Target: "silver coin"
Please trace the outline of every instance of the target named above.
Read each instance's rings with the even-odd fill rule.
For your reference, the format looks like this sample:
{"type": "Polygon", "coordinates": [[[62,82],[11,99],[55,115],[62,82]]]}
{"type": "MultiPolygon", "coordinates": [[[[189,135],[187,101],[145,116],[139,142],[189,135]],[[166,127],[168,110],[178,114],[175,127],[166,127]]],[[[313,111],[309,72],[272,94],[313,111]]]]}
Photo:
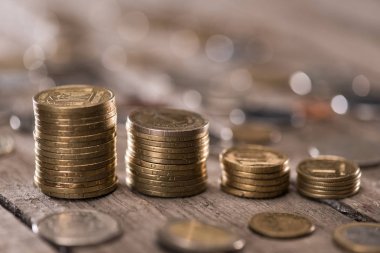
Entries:
{"type": "Polygon", "coordinates": [[[194,220],[183,220],[181,221],[172,221],[167,223],[163,228],[158,231],[158,239],[161,245],[176,251],[185,252],[228,252],[237,251],[243,249],[246,241],[236,234],[224,228],[207,224],[194,220]]]}
{"type": "Polygon", "coordinates": [[[117,221],[109,215],[97,211],[89,210],[71,210],[50,214],[32,225],[33,232],[39,234],[40,236],[56,245],[69,247],[72,246],[83,246],[99,244],[103,242],[108,241],[120,235],[121,233],[121,229],[117,221]]]}
{"type": "Polygon", "coordinates": [[[8,134],[0,134],[0,156],[5,155],[10,153],[14,150],[14,146],[15,146],[14,140],[12,136],[8,134]]]}

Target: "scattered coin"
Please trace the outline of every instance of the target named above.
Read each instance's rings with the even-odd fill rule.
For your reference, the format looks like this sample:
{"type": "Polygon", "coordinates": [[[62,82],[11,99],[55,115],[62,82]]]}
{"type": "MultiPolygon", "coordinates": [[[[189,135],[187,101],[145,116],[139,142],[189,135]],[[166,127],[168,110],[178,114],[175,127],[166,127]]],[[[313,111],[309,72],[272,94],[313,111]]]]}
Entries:
{"type": "Polygon", "coordinates": [[[265,236],[273,238],[294,238],[304,236],[310,234],[315,231],[315,227],[311,221],[304,217],[299,215],[288,213],[279,213],[265,212],[254,215],[251,219],[249,224],[249,228],[253,231],[265,236]]]}
{"type": "Polygon", "coordinates": [[[354,223],[344,224],[336,228],[333,236],[336,243],[347,250],[352,252],[363,253],[375,253],[380,252],[380,224],[376,223],[356,222],[354,223]]]}
{"type": "Polygon", "coordinates": [[[122,233],[121,229],[117,221],[109,215],[97,211],[87,210],[71,210],[50,214],[43,218],[32,225],[33,231],[45,239],[57,245],[69,247],[74,246],[85,246],[99,244],[117,237],[122,233]]]}
{"type": "Polygon", "coordinates": [[[184,220],[182,221],[176,221],[167,223],[163,228],[158,231],[158,239],[161,245],[176,251],[183,252],[229,252],[242,250],[245,245],[245,240],[231,231],[221,227],[207,224],[194,220],[184,220]]]}

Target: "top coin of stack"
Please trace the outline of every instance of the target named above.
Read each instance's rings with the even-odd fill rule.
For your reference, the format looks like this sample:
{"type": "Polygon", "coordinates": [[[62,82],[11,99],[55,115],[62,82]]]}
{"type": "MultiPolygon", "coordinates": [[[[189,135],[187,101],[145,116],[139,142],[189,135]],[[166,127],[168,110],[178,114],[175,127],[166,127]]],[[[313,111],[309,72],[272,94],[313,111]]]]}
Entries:
{"type": "Polygon", "coordinates": [[[163,197],[182,197],[191,196],[203,192],[206,188],[207,173],[206,172],[206,161],[209,152],[208,121],[198,114],[189,111],[161,108],[163,109],[140,109],[133,112],[128,116],[126,126],[127,130],[128,146],[126,154],[127,176],[127,185],[141,193],[152,196],[163,197]]]}
{"type": "Polygon", "coordinates": [[[284,155],[267,147],[255,145],[239,145],[224,150],[220,155],[220,161],[222,168],[221,188],[225,192],[236,196],[250,198],[271,198],[279,196],[283,194],[288,190],[289,182],[289,171],[288,158],[284,155]]]}
{"type": "Polygon", "coordinates": [[[107,89],[83,85],[65,85],[43,91],[34,96],[33,100],[35,119],[35,128],[34,132],[35,144],[35,169],[34,182],[44,194],[54,197],[72,199],[78,199],[96,197],[112,192],[117,187],[117,179],[115,174],[116,156],[116,114],[115,99],[113,93],[107,89]]]}
{"type": "Polygon", "coordinates": [[[360,169],[356,164],[341,157],[335,156],[319,156],[319,157],[307,159],[300,163],[297,168],[297,184],[298,192],[307,197],[319,199],[338,199],[348,197],[358,192],[360,188],[360,181],[361,173],[360,169]]]}

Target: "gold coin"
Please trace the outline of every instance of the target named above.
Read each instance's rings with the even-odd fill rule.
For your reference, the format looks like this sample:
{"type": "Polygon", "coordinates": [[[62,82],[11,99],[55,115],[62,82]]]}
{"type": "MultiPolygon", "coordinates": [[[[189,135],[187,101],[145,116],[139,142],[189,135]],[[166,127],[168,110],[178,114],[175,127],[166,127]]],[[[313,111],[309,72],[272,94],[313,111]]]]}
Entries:
{"type": "Polygon", "coordinates": [[[154,152],[172,154],[177,154],[198,153],[204,153],[208,152],[209,149],[208,142],[207,145],[203,145],[187,148],[164,148],[148,145],[142,144],[131,139],[128,139],[128,148],[134,148],[151,151],[154,152]]]}
{"type": "Polygon", "coordinates": [[[251,173],[238,171],[234,169],[231,169],[222,165],[222,168],[225,173],[232,176],[240,177],[248,179],[259,180],[264,180],[275,179],[290,173],[290,167],[288,166],[284,168],[281,171],[272,173],[261,173],[259,174],[255,173],[251,173]]]}
{"type": "Polygon", "coordinates": [[[200,160],[204,159],[208,157],[208,150],[204,152],[187,153],[181,154],[183,153],[163,153],[141,149],[137,148],[133,146],[130,146],[127,148],[137,156],[139,157],[146,156],[154,158],[166,159],[171,160],[184,160],[182,159],[188,160],[186,159],[195,160],[200,160]]]}
{"type": "Polygon", "coordinates": [[[114,184],[106,188],[96,191],[92,192],[80,193],[60,193],[48,191],[44,189],[40,189],[42,193],[43,193],[51,197],[57,198],[68,199],[82,199],[100,197],[106,195],[116,190],[117,186],[117,182],[114,183],[114,184]]]}
{"type": "Polygon", "coordinates": [[[334,241],[339,245],[345,249],[351,252],[364,253],[376,253],[380,252],[380,224],[376,223],[364,222],[355,222],[341,225],[336,228],[333,235],[334,241]]]}
{"type": "Polygon", "coordinates": [[[266,198],[274,198],[283,195],[287,192],[287,189],[283,190],[265,193],[259,192],[247,191],[241,190],[225,185],[221,184],[221,190],[227,193],[238,197],[249,198],[265,199],[266,198]]]}
{"type": "Polygon", "coordinates": [[[51,135],[39,132],[35,128],[34,132],[34,136],[38,138],[39,139],[58,142],[75,143],[85,143],[90,142],[95,140],[106,139],[114,138],[116,135],[116,127],[112,127],[112,128],[103,132],[95,134],[78,136],[66,135],[58,136],[60,135],[51,135]]]}
{"type": "Polygon", "coordinates": [[[60,141],[60,142],[41,139],[35,136],[34,137],[35,140],[38,145],[40,145],[51,148],[55,150],[60,149],[74,149],[91,148],[107,143],[111,141],[115,142],[116,140],[116,133],[113,135],[111,135],[105,138],[95,140],[86,142],[72,142],[60,141]]]}
{"type": "Polygon", "coordinates": [[[356,177],[360,172],[360,168],[355,164],[341,157],[333,156],[319,156],[321,157],[307,159],[303,161],[298,165],[297,169],[297,173],[301,175],[305,178],[312,180],[322,180],[328,182],[334,182],[345,181],[356,177]]]}
{"type": "Polygon", "coordinates": [[[41,150],[49,152],[53,152],[56,154],[79,154],[98,153],[103,151],[107,151],[116,149],[116,140],[112,140],[110,141],[99,145],[81,148],[54,148],[46,146],[38,142],[35,142],[35,148],[41,150]]]}
{"type": "Polygon", "coordinates": [[[251,185],[240,183],[235,182],[224,178],[221,179],[223,185],[225,185],[241,190],[245,191],[249,191],[261,193],[268,193],[276,191],[280,191],[283,190],[288,189],[289,185],[289,181],[287,181],[281,184],[274,186],[259,186],[251,185]]]}
{"type": "Polygon", "coordinates": [[[251,123],[244,123],[246,124],[239,125],[232,127],[233,139],[237,142],[241,143],[258,144],[264,144],[273,142],[281,138],[281,133],[276,129],[272,126],[267,124],[251,123]]]}
{"type": "Polygon", "coordinates": [[[106,175],[110,173],[114,173],[115,171],[115,167],[110,166],[86,171],[80,171],[66,170],[68,171],[60,170],[54,170],[48,169],[44,167],[36,165],[35,173],[36,172],[37,172],[44,177],[45,177],[45,175],[49,176],[66,177],[81,177],[85,178],[93,176],[100,174],[102,174],[106,175]]]}
{"type": "Polygon", "coordinates": [[[59,110],[65,112],[73,112],[80,111],[84,109],[91,110],[96,110],[100,107],[106,103],[110,102],[114,102],[114,94],[110,91],[104,88],[91,86],[87,85],[78,85],[69,85],[59,86],[49,89],[43,91],[37,94],[33,98],[33,103],[34,107],[41,110],[50,111],[55,111],[59,110]]]}
{"type": "Polygon", "coordinates": [[[357,185],[350,189],[344,190],[325,190],[310,188],[306,187],[305,185],[297,184],[297,189],[301,189],[304,193],[305,192],[312,194],[333,195],[346,195],[359,190],[360,186],[360,184],[357,185]]]}
{"type": "Polygon", "coordinates": [[[84,165],[100,163],[108,160],[114,158],[116,154],[113,152],[114,153],[93,158],[81,159],[62,160],[62,159],[51,158],[40,155],[37,154],[35,158],[36,160],[51,164],[58,165],[71,166],[84,165]]]}
{"type": "Polygon", "coordinates": [[[303,190],[303,189],[298,187],[297,190],[303,196],[315,199],[341,199],[349,197],[356,194],[359,191],[360,187],[356,188],[355,191],[345,194],[325,194],[311,193],[308,191],[303,190]]]}
{"type": "Polygon", "coordinates": [[[195,168],[187,170],[171,170],[173,171],[167,170],[157,170],[144,167],[135,164],[130,162],[127,162],[127,169],[128,169],[137,174],[137,173],[141,173],[153,175],[165,176],[169,177],[182,176],[200,176],[206,173],[206,166],[204,165],[203,167],[195,168]]]}
{"type": "Polygon", "coordinates": [[[85,171],[89,171],[106,168],[112,168],[116,166],[116,157],[97,163],[93,164],[75,165],[77,166],[60,165],[47,163],[43,161],[35,160],[35,164],[36,168],[40,167],[54,171],[72,171],[76,172],[85,171]]]}
{"type": "Polygon", "coordinates": [[[282,154],[275,151],[269,148],[261,146],[255,145],[250,145],[241,145],[232,147],[223,151],[220,155],[220,161],[224,166],[241,171],[245,172],[258,173],[269,173],[278,172],[282,170],[288,163],[288,158],[282,154]]]}
{"type": "Polygon", "coordinates": [[[204,136],[208,129],[209,122],[200,115],[196,113],[183,110],[163,108],[154,109],[152,108],[144,108],[133,111],[128,117],[126,125],[128,129],[151,136],[152,135],[166,137],[188,137],[194,138],[194,136],[204,136]]]}
{"type": "Polygon", "coordinates": [[[345,186],[351,184],[352,184],[352,182],[360,181],[361,176],[361,172],[355,176],[355,177],[340,181],[335,181],[320,179],[317,180],[308,178],[303,176],[300,174],[297,175],[298,180],[307,183],[312,184],[329,187],[338,186],[345,186]]]}
{"type": "Polygon", "coordinates": [[[137,187],[133,184],[127,181],[126,183],[129,188],[142,194],[149,196],[167,198],[189,197],[196,195],[197,195],[203,192],[207,189],[207,185],[198,188],[192,191],[174,192],[163,192],[151,190],[150,189],[140,188],[137,187]]]}
{"type": "Polygon", "coordinates": [[[129,132],[127,132],[127,139],[132,141],[136,143],[140,143],[145,145],[164,148],[184,148],[195,147],[204,146],[209,144],[209,138],[208,136],[202,137],[204,138],[188,141],[175,141],[177,142],[170,141],[172,142],[166,141],[157,141],[149,140],[141,138],[135,136],[129,132]]]}
{"type": "Polygon", "coordinates": [[[301,181],[297,181],[297,185],[299,185],[303,188],[305,189],[330,191],[343,191],[352,189],[356,187],[360,186],[360,181],[354,182],[345,186],[321,186],[319,185],[306,183],[301,181]]]}
{"type": "Polygon", "coordinates": [[[128,129],[128,133],[131,135],[147,140],[153,141],[164,142],[182,142],[193,141],[209,137],[207,132],[205,133],[194,136],[181,136],[177,137],[171,136],[161,136],[151,135],[143,133],[137,132],[136,131],[132,129],[128,129]]]}
{"type": "Polygon", "coordinates": [[[227,182],[233,182],[250,185],[257,186],[275,186],[283,184],[281,183],[289,182],[289,174],[287,174],[281,177],[274,179],[270,179],[264,180],[262,179],[260,180],[234,176],[227,174],[224,172],[222,172],[222,178],[227,182]]]}
{"type": "Polygon", "coordinates": [[[169,223],[159,230],[158,237],[160,243],[173,250],[173,252],[234,252],[242,250],[245,245],[245,241],[237,235],[228,229],[199,222],[195,220],[184,220],[180,221],[175,221],[169,223]]]}
{"type": "Polygon", "coordinates": [[[110,182],[114,182],[117,178],[113,175],[110,176],[105,178],[93,181],[89,181],[85,182],[75,183],[59,182],[49,181],[36,175],[34,177],[34,181],[39,183],[40,184],[51,187],[66,188],[86,188],[95,186],[99,185],[103,185],[110,182]]]}
{"type": "MultiPolygon", "coordinates": [[[[40,169],[36,169],[35,172],[35,176],[36,176],[45,180],[45,181],[61,183],[83,183],[95,181],[104,179],[104,178],[116,176],[114,171],[105,171],[91,176],[81,177],[75,176],[71,177],[65,176],[57,176],[49,174],[44,173],[44,170],[41,171],[40,169]]],[[[62,173],[63,174],[66,172],[62,173]]],[[[71,175],[73,174],[68,174],[71,175]]]]}
{"type": "Polygon", "coordinates": [[[35,149],[35,154],[39,157],[45,157],[58,160],[85,160],[94,158],[107,156],[107,157],[111,156],[111,157],[115,156],[116,152],[116,148],[99,150],[98,152],[87,153],[67,154],[59,154],[52,152],[47,151],[36,148],[35,149]]]}
{"type": "Polygon", "coordinates": [[[165,175],[158,175],[151,172],[150,174],[146,173],[143,173],[138,170],[131,168],[127,165],[127,167],[126,172],[134,175],[140,178],[153,180],[171,182],[182,181],[186,181],[196,179],[200,177],[204,177],[207,178],[207,174],[205,170],[202,171],[202,173],[197,172],[196,174],[192,173],[188,175],[171,175],[173,174],[165,175]]]}
{"type": "Polygon", "coordinates": [[[69,118],[41,118],[40,119],[38,115],[35,115],[35,120],[36,124],[44,125],[44,124],[65,125],[65,126],[70,125],[77,125],[90,124],[104,121],[117,116],[116,109],[113,111],[109,112],[105,114],[98,114],[95,116],[88,117],[74,118],[75,119],[69,118]]]}
{"type": "Polygon", "coordinates": [[[95,110],[90,109],[92,110],[81,109],[80,111],[75,112],[49,111],[39,110],[38,108],[34,108],[34,117],[42,121],[45,121],[45,119],[49,118],[61,120],[67,120],[69,119],[78,120],[81,118],[85,118],[96,117],[100,115],[103,115],[116,112],[116,108],[114,103],[111,104],[107,104],[109,105],[103,104],[102,106],[95,110]]]}
{"type": "Polygon", "coordinates": [[[183,181],[167,181],[148,179],[137,176],[136,175],[132,173],[128,173],[127,176],[129,178],[134,182],[149,185],[161,187],[174,187],[191,186],[207,181],[207,176],[189,180],[183,181]]]}
{"type": "Polygon", "coordinates": [[[143,160],[147,162],[164,165],[187,165],[200,163],[205,162],[207,158],[191,158],[175,159],[177,160],[171,159],[165,159],[157,158],[146,156],[141,156],[130,150],[127,150],[127,156],[130,156],[135,157],[138,159],[143,160]]]}
{"type": "Polygon", "coordinates": [[[176,193],[194,191],[199,188],[201,188],[208,184],[204,181],[200,183],[188,186],[167,187],[150,185],[144,183],[140,183],[136,181],[129,177],[127,177],[126,180],[128,184],[132,184],[135,188],[140,189],[144,189],[154,191],[170,193],[176,193]]]}
{"type": "Polygon", "coordinates": [[[288,213],[265,212],[254,215],[249,222],[249,228],[253,231],[265,236],[272,238],[296,238],[308,235],[315,231],[315,227],[313,223],[308,219],[302,216],[294,214],[288,213]]]}

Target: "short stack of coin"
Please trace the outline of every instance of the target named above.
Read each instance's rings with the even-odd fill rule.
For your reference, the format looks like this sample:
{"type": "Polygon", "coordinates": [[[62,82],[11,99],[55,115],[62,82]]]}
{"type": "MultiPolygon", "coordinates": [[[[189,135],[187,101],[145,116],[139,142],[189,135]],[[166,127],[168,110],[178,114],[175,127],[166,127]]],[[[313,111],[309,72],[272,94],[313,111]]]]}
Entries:
{"type": "Polygon", "coordinates": [[[222,169],[221,185],[221,189],[225,192],[236,196],[248,198],[273,198],[281,195],[288,191],[289,183],[289,171],[288,158],[284,155],[267,147],[247,144],[232,147],[225,150],[220,154],[220,161],[222,169]]]}
{"type": "Polygon", "coordinates": [[[198,114],[192,112],[181,110],[160,108],[162,109],[139,109],[131,113],[128,117],[126,125],[127,130],[128,146],[126,154],[127,184],[130,188],[146,195],[161,197],[186,197],[198,194],[204,191],[207,186],[206,160],[209,153],[208,121],[198,114]]]}
{"type": "Polygon", "coordinates": [[[299,193],[307,197],[319,199],[339,199],[351,196],[358,192],[360,188],[360,181],[361,173],[360,169],[356,164],[341,157],[335,156],[319,156],[319,157],[307,159],[300,163],[297,168],[297,187],[299,193]]]}
{"type": "Polygon", "coordinates": [[[117,188],[117,179],[115,174],[116,158],[116,114],[115,99],[113,93],[107,89],[83,85],[65,85],[43,91],[34,96],[33,100],[35,119],[35,128],[34,132],[35,144],[35,168],[34,183],[45,194],[52,197],[71,199],[79,199],[97,197],[110,193],[117,188]]]}

